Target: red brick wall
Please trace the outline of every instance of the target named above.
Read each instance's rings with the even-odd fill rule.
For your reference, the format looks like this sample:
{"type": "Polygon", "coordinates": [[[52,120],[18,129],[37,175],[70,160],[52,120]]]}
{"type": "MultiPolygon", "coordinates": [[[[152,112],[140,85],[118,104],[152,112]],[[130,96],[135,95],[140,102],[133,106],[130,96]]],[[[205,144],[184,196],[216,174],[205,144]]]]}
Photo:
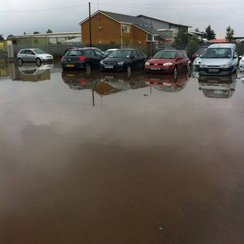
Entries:
{"type": "MultiPolygon", "coordinates": [[[[98,15],[93,16],[91,20],[92,32],[92,43],[93,45],[100,44],[110,44],[112,43],[121,45],[121,30],[120,23],[113,20],[100,13],[96,14],[98,15]]],[[[87,20],[87,21],[83,23],[81,27],[82,33],[82,43],[85,45],[89,45],[90,41],[89,32],[89,20],[87,20]]]]}

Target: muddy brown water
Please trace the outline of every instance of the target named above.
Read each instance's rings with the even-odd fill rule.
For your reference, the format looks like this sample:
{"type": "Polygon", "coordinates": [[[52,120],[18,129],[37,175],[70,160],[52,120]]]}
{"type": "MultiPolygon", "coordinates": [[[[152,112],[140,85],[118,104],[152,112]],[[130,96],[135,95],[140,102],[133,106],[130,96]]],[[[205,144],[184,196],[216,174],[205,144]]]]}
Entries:
{"type": "Polygon", "coordinates": [[[62,72],[60,68],[45,69],[37,74],[28,74],[11,66],[0,79],[0,244],[7,244],[122,244],[155,244],[159,243],[180,244],[244,244],[244,85],[242,79],[210,78],[203,80],[181,74],[176,81],[169,75],[147,75],[137,73],[128,78],[125,74],[113,74],[94,72],[90,75],[83,72],[62,72]]]}

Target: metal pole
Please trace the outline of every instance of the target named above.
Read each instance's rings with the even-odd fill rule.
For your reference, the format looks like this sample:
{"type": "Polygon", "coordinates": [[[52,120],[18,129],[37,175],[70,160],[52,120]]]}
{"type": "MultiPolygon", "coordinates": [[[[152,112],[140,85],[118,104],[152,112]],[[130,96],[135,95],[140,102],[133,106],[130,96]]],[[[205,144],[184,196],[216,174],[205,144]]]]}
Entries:
{"type": "Polygon", "coordinates": [[[91,21],[91,5],[89,1],[89,31],[90,43],[90,47],[92,47],[92,35],[91,30],[92,32],[91,21]]]}

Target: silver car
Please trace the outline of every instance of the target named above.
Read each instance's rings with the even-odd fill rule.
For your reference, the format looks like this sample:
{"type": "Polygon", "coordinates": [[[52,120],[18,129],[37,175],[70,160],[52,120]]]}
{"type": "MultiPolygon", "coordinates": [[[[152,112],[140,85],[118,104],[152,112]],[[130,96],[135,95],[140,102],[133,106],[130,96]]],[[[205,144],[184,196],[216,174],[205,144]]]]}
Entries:
{"type": "Polygon", "coordinates": [[[240,57],[239,66],[239,70],[240,72],[244,72],[244,55],[240,57]]]}
{"type": "Polygon", "coordinates": [[[28,62],[37,63],[35,64],[39,67],[43,63],[53,63],[53,56],[38,48],[29,48],[27,49],[22,49],[18,52],[17,56],[17,60],[18,66],[22,66],[24,62],[28,62]]]}
{"type": "Polygon", "coordinates": [[[213,44],[208,47],[205,53],[202,57],[201,63],[199,69],[199,74],[202,75],[229,75],[236,71],[238,66],[238,57],[236,49],[236,45],[228,43],[229,44],[213,44]]]}

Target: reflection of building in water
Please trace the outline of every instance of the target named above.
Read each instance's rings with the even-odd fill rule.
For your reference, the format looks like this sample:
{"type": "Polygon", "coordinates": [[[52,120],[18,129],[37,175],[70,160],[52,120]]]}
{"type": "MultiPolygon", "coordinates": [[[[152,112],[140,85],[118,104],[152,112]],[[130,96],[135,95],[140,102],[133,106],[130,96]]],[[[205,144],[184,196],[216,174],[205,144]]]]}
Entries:
{"type": "Polygon", "coordinates": [[[9,72],[8,65],[4,62],[0,62],[0,77],[3,76],[9,76],[9,72]]]}
{"type": "Polygon", "coordinates": [[[235,90],[237,75],[235,74],[231,76],[200,76],[198,80],[199,88],[203,93],[206,97],[213,98],[229,98],[234,94],[235,90]]]}
{"type": "Polygon", "coordinates": [[[10,69],[11,76],[12,80],[25,81],[37,81],[50,80],[50,71],[53,66],[53,64],[43,64],[39,67],[38,67],[34,64],[26,64],[20,67],[16,67],[14,63],[13,63],[9,65],[10,69]]]}
{"type": "Polygon", "coordinates": [[[144,82],[144,75],[135,75],[135,76],[122,73],[108,73],[94,72],[90,73],[77,71],[62,71],[62,77],[63,81],[72,89],[77,90],[88,89],[92,89],[101,95],[106,95],[123,91],[130,89],[136,89],[141,88],[146,86],[144,82]]]}

